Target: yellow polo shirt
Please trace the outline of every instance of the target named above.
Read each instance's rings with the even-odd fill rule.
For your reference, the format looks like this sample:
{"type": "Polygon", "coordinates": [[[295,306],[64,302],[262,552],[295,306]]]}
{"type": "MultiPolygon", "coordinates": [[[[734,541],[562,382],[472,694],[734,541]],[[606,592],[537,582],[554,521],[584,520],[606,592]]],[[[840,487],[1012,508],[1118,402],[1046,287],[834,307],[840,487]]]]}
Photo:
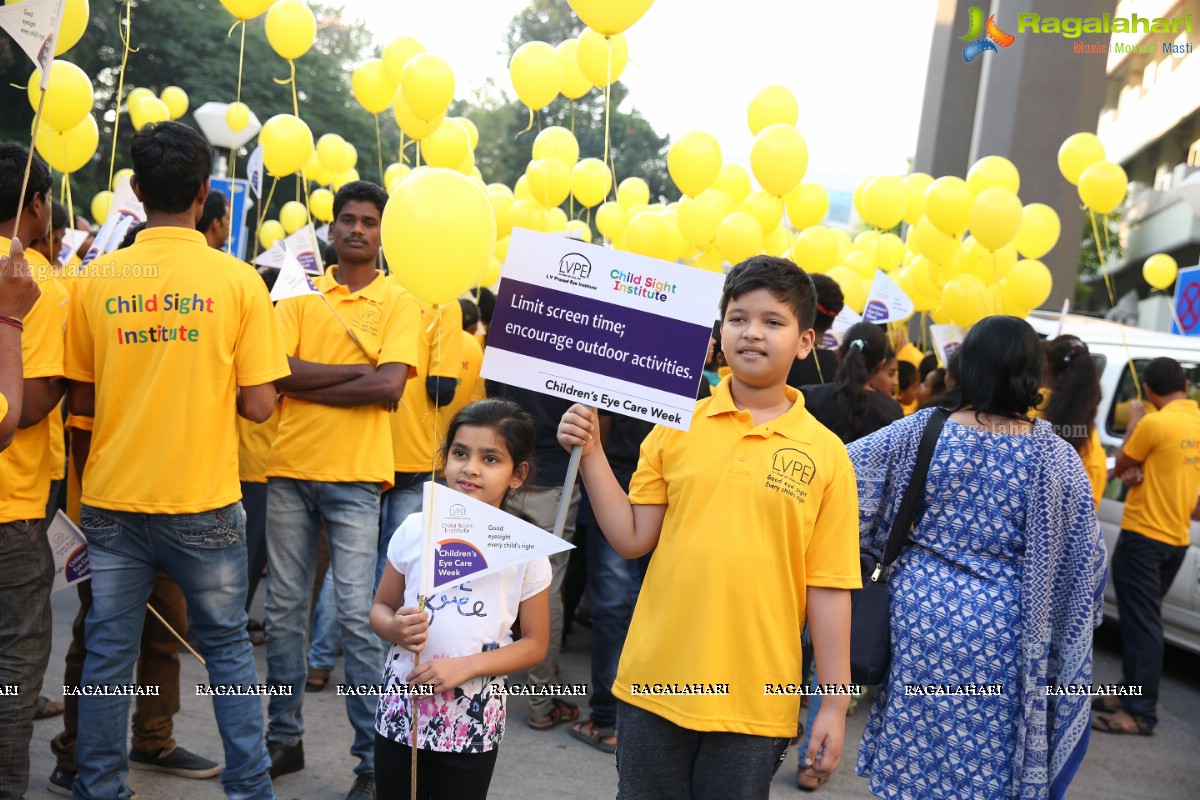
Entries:
{"type": "Polygon", "coordinates": [[[632,504],[667,505],[662,532],[632,619],[613,690],[615,696],[691,730],[731,732],[773,737],[794,737],[800,697],[768,693],[767,685],[802,684],[801,632],[805,623],[807,586],[860,589],[858,499],[854,472],[844,445],[805,409],[802,395],[790,387],[786,391],[794,406],[776,419],[756,427],[749,412],[737,409],[726,378],[697,406],[689,432],[657,426],[644,441],[629,495],[632,504]],[[664,688],[684,690],[700,686],[703,693],[662,694],[664,688]]]}
{"type": "Polygon", "coordinates": [[[100,508],[153,514],[183,514],[210,511],[240,500],[235,387],[268,384],[289,374],[284,348],[265,284],[250,266],[210,247],[198,231],[177,227],[153,227],[140,232],[133,246],[96,258],[74,283],[67,338],[67,378],[95,385],[95,409],[90,454],[82,479],[82,503],[100,508]]]}
{"type": "Polygon", "coordinates": [[[462,369],[459,380],[459,386],[456,392],[453,407],[455,412],[470,403],[486,399],[485,381],[481,379],[480,375],[484,352],[473,335],[464,331],[462,335],[462,369]]]}
{"type": "Polygon", "coordinates": [[[417,340],[416,373],[409,378],[403,397],[405,403],[389,417],[395,472],[410,473],[428,472],[434,469],[435,452],[441,444],[440,433],[447,430],[450,414],[447,407],[436,408],[426,388],[426,378],[432,376],[458,379],[461,370],[462,352],[462,310],[456,300],[437,308],[419,301],[400,286],[394,277],[388,278],[421,309],[417,340]]]}
{"type": "MultiPolygon", "coordinates": [[[[331,365],[400,363],[412,366],[418,362],[418,339],[421,320],[419,302],[378,271],[372,282],[355,293],[336,281],[336,265],[314,281],[326,299],[311,295],[283,299],[276,306],[288,355],[305,361],[331,365]],[[353,330],[362,348],[349,337],[346,326],[353,330]]],[[[342,408],[285,397],[275,441],[268,459],[267,476],[330,482],[375,482],[390,488],[394,478],[390,422],[382,404],[342,408]]],[[[405,391],[404,403],[413,402],[405,391]]]]}
{"type": "Polygon", "coordinates": [[[1144,479],[1141,485],[1130,487],[1125,502],[1121,527],[1170,545],[1187,546],[1190,541],[1190,518],[1200,492],[1200,409],[1193,400],[1182,399],[1170,402],[1154,414],[1144,417],[1137,423],[1123,449],[1124,454],[1141,463],[1144,479]]]}
{"type": "Polygon", "coordinates": [[[908,341],[895,355],[899,360],[906,361],[919,370],[921,362],[925,359],[925,353],[908,341]]]}
{"type": "MultiPolygon", "coordinates": [[[[53,417],[56,412],[53,411],[33,426],[17,430],[9,447],[0,454],[0,523],[44,518],[51,480],[50,437],[53,417]]],[[[51,276],[47,260],[32,248],[25,250],[27,259],[39,284],[41,295],[23,321],[22,350],[23,375],[25,379],[62,377],[64,373],[64,334],[68,300],[66,292],[51,276]]],[[[0,253],[9,254],[11,246],[11,240],[0,236],[0,253]]]]}
{"type": "Polygon", "coordinates": [[[277,432],[280,415],[280,405],[278,401],[271,416],[266,422],[259,424],[239,416],[237,419],[239,478],[242,483],[267,483],[267,463],[270,451],[277,432]]]}
{"type": "MultiPolygon", "coordinates": [[[[1090,484],[1092,488],[1095,506],[1098,509],[1108,482],[1107,454],[1100,439],[1097,429],[1093,426],[1089,440],[1079,452],[1090,484]]],[[[1044,418],[1044,409],[1048,404],[1053,390],[1047,389],[1042,389],[1043,400],[1040,406],[1029,409],[1028,416],[1032,418],[1044,418]]]]}

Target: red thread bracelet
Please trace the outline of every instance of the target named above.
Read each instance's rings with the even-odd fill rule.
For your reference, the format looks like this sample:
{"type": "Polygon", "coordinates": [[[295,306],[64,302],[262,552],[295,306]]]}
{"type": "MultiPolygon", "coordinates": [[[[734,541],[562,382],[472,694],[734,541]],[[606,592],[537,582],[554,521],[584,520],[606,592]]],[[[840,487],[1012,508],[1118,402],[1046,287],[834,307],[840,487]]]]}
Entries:
{"type": "Polygon", "coordinates": [[[16,329],[19,331],[23,331],[24,327],[22,321],[12,317],[4,316],[0,316],[0,324],[7,325],[16,329]]]}

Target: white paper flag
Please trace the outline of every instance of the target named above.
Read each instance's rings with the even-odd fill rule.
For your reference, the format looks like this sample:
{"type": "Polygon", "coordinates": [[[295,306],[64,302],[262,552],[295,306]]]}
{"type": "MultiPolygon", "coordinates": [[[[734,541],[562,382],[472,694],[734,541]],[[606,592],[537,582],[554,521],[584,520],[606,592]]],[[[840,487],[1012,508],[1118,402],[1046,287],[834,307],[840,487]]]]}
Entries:
{"type": "Polygon", "coordinates": [[[264,177],[263,156],[263,149],[261,144],[254,149],[249,157],[247,164],[247,176],[252,190],[255,196],[261,198],[264,177]]]}
{"type": "Polygon", "coordinates": [[[28,56],[37,68],[42,70],[40,87],[43,91],[48,88],[50,73],[64,0],[25,0],[19,3],[0,6],[0,27],[9,33],[17,44],[28,56]]]}
{"type": "Polygon", "coordinates": [[[934,346],[936,355],[942,368],[946,367],[951,356],[960,347],[965,334],[964,329],[954,323],[949,324],[936,324],[930,326],[930,333],[934,346]]]}
{"type": "Polygon", "coordinates": [[[87,230],[79,230],[71,228],[67,228],[64,233],[61,247],[57,257],[58,262],[64,266],[76,252],[91,233],[87,230]]]}
{"type": "Polygon", "coordinates": [[[51,592],[55,592],[91,577],[86,540],[81,532],[60,508],[47,528],[47,536],[54,559],[55,568],[54,579],[51,592]]]}
{"type": "Polygon", "coordinates": [[[883,271],[877,270],[869,292],[864,311],[863,320],[872,323],[882,323],[905,320],[911,316],[914,310],[914,303],[903,290],[883,271]]]}
{"type": "Polygon", "coordinates": [[[424,485],[424,525],[432,525],[431,540],[427,539],[423,562],[429,592],[442,586],[479,578],[538,558],[573,549],[573,545],[521,519],[443,485],[426,481],[424,485]]]}
{"type": "Polygon", "coordinates": [[[277,242],[272,251],[278,250],[279,255],[280,271],[270,294],[271,299],[276,302],[287,298],[320,293],[293,254],[285,248],[281,242],[277,242]]]}
{"type": "MultiPolygon", "coordinates": [[[[319,275],[323,273],[324,269],[311,224],[309,224],[282,240],[282,246],[298,260],[306,273],[314,275],[319,275]]],[[[255,260],[255,265],[281,269],[283,262],[283,254],[278,248],[272,247],[259,255],[255,260]]]]}
{"type": "Polygon", "coordinates": [[[830,329],[834,334],[844,332],[864,318],[848,306],[844,306],[835,318],[830,329]]]}

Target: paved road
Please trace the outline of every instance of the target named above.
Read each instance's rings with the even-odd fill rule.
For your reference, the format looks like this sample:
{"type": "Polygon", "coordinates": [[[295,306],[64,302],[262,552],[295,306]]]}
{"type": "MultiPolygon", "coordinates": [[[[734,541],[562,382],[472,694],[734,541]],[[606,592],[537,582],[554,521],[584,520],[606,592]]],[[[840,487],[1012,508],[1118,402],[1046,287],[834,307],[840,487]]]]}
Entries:
{"type": "MultiPolygon", "coordinates": [[[[1157,737],[1124,737],[1096,734],[1070,796],[1087,800],[1180,800],[1198,797],[1200,780],[1200,657],[1169,648],[1157,737]]],[[[609,800],[616,795],[616,774],[612,758],[572,740],[563,728],[539,734],[525,726],[525,702],[514,697],[509,706],[509,728],[501,752],[490,796],[496,800],[609,800]]],[[[305,716],[309,734],[305,740],[307,769],[277,780],[276,787],[280,799],[341,800],[352,782],[352,761],[347,750],[352,737],[342,701],[329,689],[322,693],[305,695],[305,716]]],[[[175,721],[175,735],[181,746],[220,761],[221,749],[209,700],[183,692],[182,708],[175,721]]],[[[144,800],[218,800],[224,796],[218,779],[196,781],[133,771],[128,782],[144,800]]],[[[841,769],[817,795],[828,800],[871,799],[865,780],[853,775],[853,763],[865,716],[865,707],[848,720],[847,753],[841,769]]],[[[51,692],[61,684],[64,657],[78,600],[71,590],[54,595],[54,644],[46,683],[51,692]]],[[[58,719],[36,723],[31,758],[33,775],[28,800],[48,800],[57,796],[45,790],[45,780],[54,766],[48,743],[61,727],[58,719]]],[[[562,660],[563,682],[586,682],[590,678],[587,631],[576,626],[562,660]]],[[[1119,639],[1107,624],[1097,639],[1096,682],[1114,682],[1119,676],[1119,639]]],[[[794,751],[776,778],[771,794],[772,799],[800,797],[794,786],[794,751]]],[[[208,682],[201,665],[185,653],[183,657],[182,686],[208,682]]],[[[259,646],[256,655],[260,675],[265,675],[265,651],[259,646]]],[[[334,681],[341,679],[340,665],[334,681]]]]}

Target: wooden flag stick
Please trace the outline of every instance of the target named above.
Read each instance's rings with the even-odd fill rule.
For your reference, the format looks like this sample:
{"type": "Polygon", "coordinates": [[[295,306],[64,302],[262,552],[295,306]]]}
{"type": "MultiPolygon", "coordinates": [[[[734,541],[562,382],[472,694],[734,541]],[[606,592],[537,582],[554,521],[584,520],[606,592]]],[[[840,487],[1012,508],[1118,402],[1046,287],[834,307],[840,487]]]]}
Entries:
{"type": "Polygon", "coordinates": [[[206,661],[191,646],[166,620],[152,605],[147,604],[148,609],[167,629],[199,661],[202,665],[206,666],[206,661]]]}
{"type": "MultiPolygon", "coordinates": [[[[27,156],[27,162],[25,167],[21,190],[18,201],[18,207],[13,227],[14,237],[19,236],[21,217],[25,203],[25,196],[28,186],[37,136],[46,95],[46,89],[42,87],[32,129],[31,144],[27,156]]],[[[25,245],[32,244],[26,241],[25,245]]]]}

